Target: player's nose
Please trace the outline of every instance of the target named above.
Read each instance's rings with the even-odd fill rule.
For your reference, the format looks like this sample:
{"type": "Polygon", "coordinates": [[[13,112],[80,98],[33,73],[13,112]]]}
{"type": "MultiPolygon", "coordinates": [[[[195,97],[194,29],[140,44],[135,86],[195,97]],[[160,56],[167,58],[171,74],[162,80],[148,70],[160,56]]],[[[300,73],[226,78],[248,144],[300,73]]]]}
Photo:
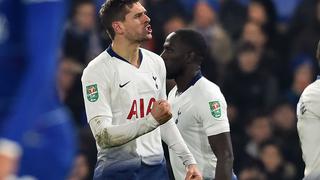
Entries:
{"type": "Polygon", "coordinates": [[[150,23],[151,21],[150,17],[148,15],[144,14],[145,21],[146,23],[150,23]]]}

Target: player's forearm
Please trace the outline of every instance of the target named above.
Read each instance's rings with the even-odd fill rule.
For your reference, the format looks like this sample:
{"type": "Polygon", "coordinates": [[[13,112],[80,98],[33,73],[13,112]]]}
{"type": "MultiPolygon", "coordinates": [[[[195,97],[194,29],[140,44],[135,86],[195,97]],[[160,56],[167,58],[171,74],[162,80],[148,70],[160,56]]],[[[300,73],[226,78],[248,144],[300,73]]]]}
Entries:
{"type": "Polygon", "coordinates": [[[150,115],[145,118],[141,120],[134,121],[129,123],[118,125],[111,125],[106,122],[110,122],[111,121],[107,119],[108,117],[103,116],[99,116],[92,119],[91,119],[89,123],[94,136],[96,140],[98,145],[102,148],[108,148],[122,145],[127,143],[132,140],[153,130],[159,126],[159,123],[150,115]]]}
{"type": "Polygon", "coordinates": [[[170,121],[169,121],[161,126],[161,136],[163,141],[167,144],[169,148],[173,150],[182,161],[185,166],[187,166],[191,164],[196,164],[196,162],[193,156],[189,150],[182,137],[178,129],[171,119],[170,121]]]}
{"type": "Polygon", "coordinates": [[[232,154],[228,155],[227,153],[224,157],[217,157],[217,163],[215,175],[215,180],[219,180],[232,179],[232,174],[233,158],[232,154]]]}

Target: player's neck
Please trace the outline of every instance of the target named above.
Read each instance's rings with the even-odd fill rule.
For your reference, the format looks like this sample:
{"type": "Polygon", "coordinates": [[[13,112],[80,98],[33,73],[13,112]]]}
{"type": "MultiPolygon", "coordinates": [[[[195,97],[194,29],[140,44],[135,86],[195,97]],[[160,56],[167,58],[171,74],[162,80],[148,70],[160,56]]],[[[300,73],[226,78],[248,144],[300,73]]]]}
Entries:
{"type": "Polygon", "coordinates": [[[200,68],[196,68],[190,71],[184,71],[181,75],[176,78],[175,79],[177,86],[177,91],[180,93],[182,93],[187,90],[190,86],[191,81],[195,78],[196,75],[200,73],[200,68]]]}
{"type": "Polygon", "coordinates": [[[113,41],[111,46],[113,51],[115,52],[123,58],[125,59],[131,64],[137,67],[139,67],[141,62],[140,63],[139,56],[139,50],[140,44],[136,43],[131,43],[118,41],[114,40],[116,41],[113,41]]]}

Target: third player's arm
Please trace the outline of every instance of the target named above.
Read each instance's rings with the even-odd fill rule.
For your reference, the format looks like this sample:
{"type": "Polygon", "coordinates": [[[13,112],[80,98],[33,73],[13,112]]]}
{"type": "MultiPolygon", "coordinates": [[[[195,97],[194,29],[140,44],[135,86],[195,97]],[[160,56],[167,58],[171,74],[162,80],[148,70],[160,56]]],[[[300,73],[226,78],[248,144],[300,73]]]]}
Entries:
{"type": "Polygon", "coordinates": [[[215,174],[215,180],[223,180],[230,179],[232,178],[232,174],[233,160],[234,159],[231,141],[230,134],[229,132],[225,132],[220,134],[209,136],[208,138],[210,145],[214,153],[217,158],[217,162],[215,174]]]}

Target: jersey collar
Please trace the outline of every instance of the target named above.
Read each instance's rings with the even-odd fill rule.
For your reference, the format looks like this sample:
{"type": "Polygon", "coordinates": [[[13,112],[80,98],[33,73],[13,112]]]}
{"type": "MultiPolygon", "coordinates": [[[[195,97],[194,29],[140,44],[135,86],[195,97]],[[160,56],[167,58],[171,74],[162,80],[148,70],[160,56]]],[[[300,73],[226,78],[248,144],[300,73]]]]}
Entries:
{"type": "Polygon", "coordinates": [[[193,78],[189,83],[187,87],[187,89],[195,84],[202,76],[202,74],[200,70],[193,78]]]}
{"type": "MultiPolygon", "coordinates": [[[[119,55],[115,52],[113,50],[110,44],[109,46],[106,50],[108,54],[112,57],[116,57],[116,58],[121,60],[130,64],[129,61],[128,61],[119,55]]],[[[140,65],[142,62],[143,56],[140,48],[139,51],[139,55],[140,65]]]]}
{"type": "MultiPolygon", "coordinates": [[[[188,89],[195,84],[196,84],[196,83],[202,76],[201,71],[198,71],[197,73],[193,78],[188,84],[188,85],[185,91],[184,92],[187,91],[187,89],[188,89]]],[[[176,94],[176,96],[180,96],[183,92],[177,92],[179,91],[177,89],[176,94]]]]}
{"type": "MultiPolygon", "coordinates": [[[[192,86],[202,77],[202,75],[201,71],[199,71],[188,84],[186,90],[184,92],[192,86]]],[[[183,92],[179,92],[177,90],[175,96],[178,96],[182,94],[183,92]]]]}

